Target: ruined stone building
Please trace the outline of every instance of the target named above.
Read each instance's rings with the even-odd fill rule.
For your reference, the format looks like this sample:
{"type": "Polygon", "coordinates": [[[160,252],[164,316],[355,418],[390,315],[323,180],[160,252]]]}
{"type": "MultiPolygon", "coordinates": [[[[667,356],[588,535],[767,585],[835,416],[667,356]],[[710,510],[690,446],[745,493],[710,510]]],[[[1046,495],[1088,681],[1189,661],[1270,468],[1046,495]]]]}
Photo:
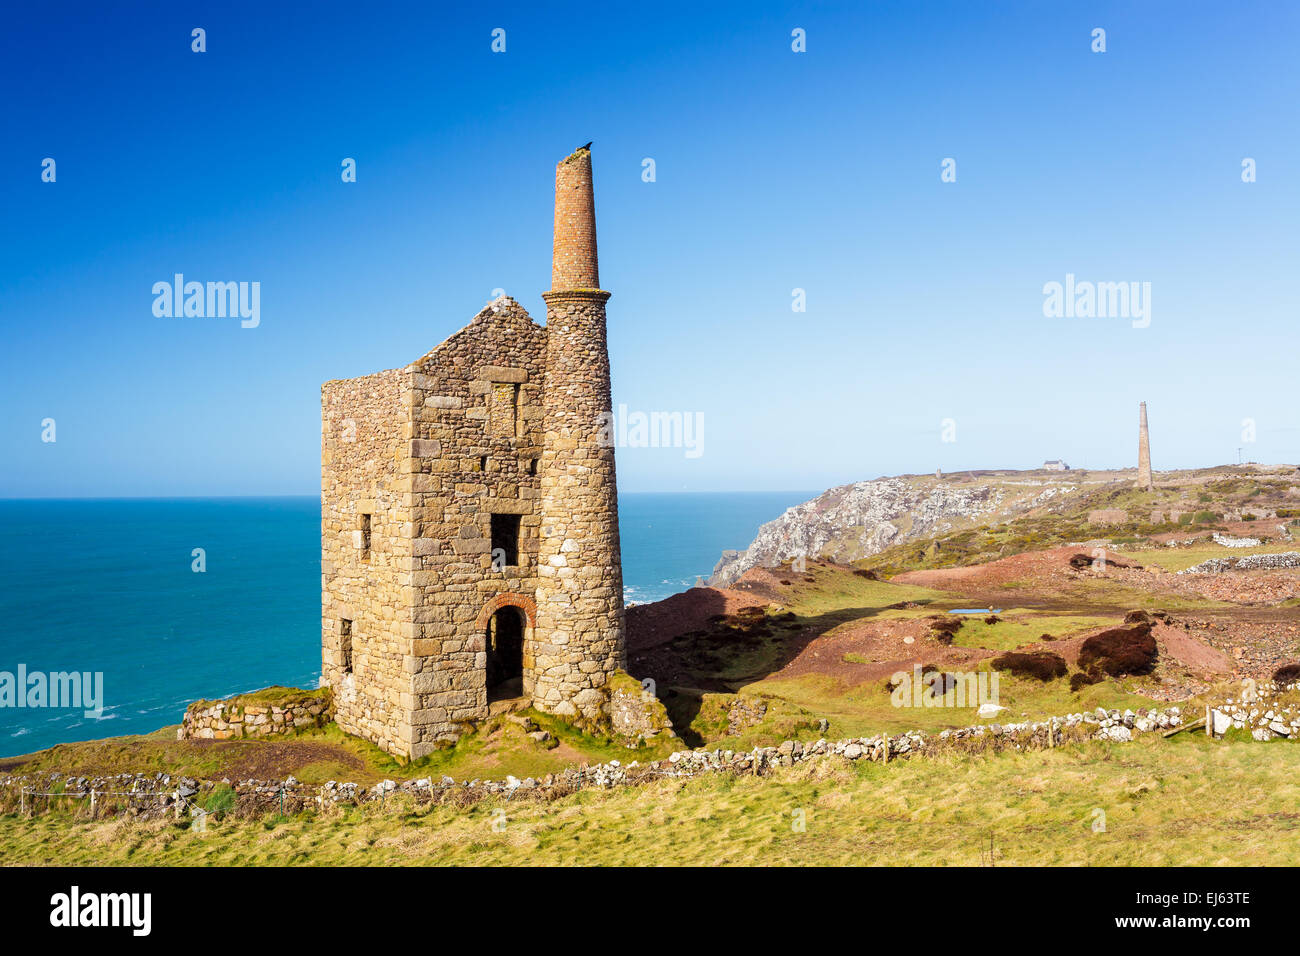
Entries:
{"type": "Polygon", "coordinates": [[[607,708],[607,681],[625,665],[624,622],[614,451],[602,438],[601,419],[612,408],[604,310],[609,296],[599,285],[590,151],[582,147],[557,165],[552,286],[545,294],[547,325],[537,325],[518,303],[504,295],[479,312],[465,327],[410,365],[354,379],[326,382],[322,390],[322,682],[333,688],[337,724],[395,754],[417,758],[456,738],[469,723],[487,717],[493,701],[521,700],[554,715],[599,719],[607,708]]]}

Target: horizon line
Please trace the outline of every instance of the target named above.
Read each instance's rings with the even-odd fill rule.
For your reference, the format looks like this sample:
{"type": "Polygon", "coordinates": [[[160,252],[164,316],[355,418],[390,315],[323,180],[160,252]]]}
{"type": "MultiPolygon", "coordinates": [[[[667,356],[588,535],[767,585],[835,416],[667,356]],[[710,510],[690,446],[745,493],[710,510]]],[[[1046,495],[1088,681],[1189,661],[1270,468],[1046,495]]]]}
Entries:
{"type": "MultiPolygon", "coordinates": [[[[38,496],[0,495],[0,501],[129,501],[162,500],[283,499],[320,498],[320,491],[309,493],[184,494],[152,494],[95,496],[77,495],[42,495],[38,496]]],[[[1049,471],[1041,467],[1033,468],[992,467],[966,468],[948,472],[938,469],[945,477],[982,472],[1015,472],[1030,473],[1041,472],[1055,476],[1073,473],[1137,471],[1136,464],[1122,467],[1081,467],[1070,466],[1064,471],[1049,471]]],[[[621,490],[624,495],[653,494],[760,494],[805,493],[816,488],[802,488],[686,490],[680,489],[621,490]]],[[[1226,463],[1185,468],[1153,469],[1153,475],[1205,470],[1227,467],[1260,467],[1269,468],[1292,467],[1300,469],[1300,465],[1288,462],[1254,462],[1226,463]]],[[[862,482],[908,477],[932,477],[934,472],[907,472],[853,480],[823,487],[817,494],[862,482]]]]}

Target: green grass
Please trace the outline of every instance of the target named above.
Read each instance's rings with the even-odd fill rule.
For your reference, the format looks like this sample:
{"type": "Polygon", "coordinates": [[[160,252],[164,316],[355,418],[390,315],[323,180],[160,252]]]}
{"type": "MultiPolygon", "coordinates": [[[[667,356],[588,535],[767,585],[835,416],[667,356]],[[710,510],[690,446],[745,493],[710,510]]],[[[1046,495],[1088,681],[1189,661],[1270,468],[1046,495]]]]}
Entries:
{"type": "MultiPolygon", "coordinates": [[[[1053,607],[1067,610],[1073,608],[1095,610],[1104,605],[1121,614],[1133,609],[1160,609],[1190,612],[1237,607],[1230,602],[1213,600],[1171,591],[1153,591],[1126,584],[1110,577],[1084,573],[1055,588],[1049,596],[1053,607]]],[[[1030,593],[1019,595],[1022,599],[1033,594],[1033,584],[1012,582],[1008,589],[1024,590],[1030,593]]]]}
{"type": "Polygon", "coordinates": [[[188,829],[188,821],[78,820],[63,811],[24,820],[13,814],[0,816],[0,863],[8,865],[699,865],[987,865],[990,841],[996,865],[1293,866],[1300,862],[1300,747],[1210,740],[1194,733],[1165,740],[1153,734],[1126,745],[1091,743],[1029,753],[961,754],[893,761],[888,765],[827,761],[783,770],[768,778],[720,775],[578,794],[552,802],[486,801],[467,808],[416,805],[400,796],[384,805],[334,810],[281,820],[213,820],[202,833],[188,829]]]}
{"type": "Polygon", "coordinates": [[[520,715],[530,720],[540,729],[548,731],[560,744],[549,748],[528,738],[526,729],[505,717],[489,720],[461,738],[455,746],[409,763],[402,768],[403,776],[410,777],[449,775],[458,780],[502,779],[508,774],[520,777],[540,777],[583,762],[602,763],[613,759],[645,761],[664,757],[674,750],[684,749],[680,741],[661,735],[645,746],[631,748],[610,737],[596,736],[577,729],[559,718],[529,709],[520,715]]]}
{"type": "Polygon", "coordinates": [[[745,750],[793,739],[815,740],[819,735],[817,729],[820,716],[801,707],[796,703],[765,692],[747,692],[743,694],[727,694],[679,687],[667,703],[669,712],[685,746],[745,750]],[[760,722],[734,735],[730,734],[728,716],[732,703],[739,699],[752,704],[761,699],[768,707],[760,722]]]}
{"type": "MultiPolygon", "coordinates": [[[[783,679],[770,678],[747,686],[745,693],[781,699],[812,716],[829,720],[831,726],[825,734],[805,733],[796,735],[805,740],[814,740],[819,736],[833,739],[917,730],[932,732],[981,723],[976,714],[978,704],[966,707],[894,707],[885,679],[852,685],[826,675],[815,674],[783,679]]],[[[999,674],[998,703],[1008,708],[1001,716],[1004,721],[1021,721],[1092,710],[1100,706],[1112,709],[1151,707],[1153,702],[1112,679],[1082,688],[1076,693],[1070,691],[1067,678],[1045,682],[999,674]]],[[[710,746],[733,746],[727,740],[710,741],[710,746]]],[[[987,662],[979,669],[987,672],[987,662]]]]}
{"type": "MultiPolygon", "coordinates": [[[[850,609],[888,613],[885,609],[893,604],[911,602],[925,605],[937,602],[951,603],[951,596],[943,592],[923,587],[872,580],[836,569],[809,562],[807,575],[815,579],[810,583],[804,580],[804,575],[793,575],[786,607],[801,617],[811,617],[834,613],[842,613],[850,609]]],[[[933,611],[913,610],[912,613],[926,614],[933,611]]]]}
{"type": "MultiPolygon", "coordinates": [[[[962,615],[963,625],[955,634],[953,643],[958,646],[996,650],[1012,650],[1037,641],[1045,633],[1061,640],[1090,630],[1121,623],[1121,616],[1111,617],[1041,614],[1021,609],[1012,609],[998,614],[1000,621],[988,625],[981,615],[962,615]]],[[[1050,643],[1045,643],[1043,649],[1051,650],[1050,643]]]]}
{"type": "Polygon", "coordinates": [[[228,707],[267,706],[284,707],[305,702],[328,701],[331,696],[331,690],[327,688],[306,689],[285,687],[276,685],[258,690],[221,699],[202,700],[191,706],[209,706],[219,703],[228,707]]]}

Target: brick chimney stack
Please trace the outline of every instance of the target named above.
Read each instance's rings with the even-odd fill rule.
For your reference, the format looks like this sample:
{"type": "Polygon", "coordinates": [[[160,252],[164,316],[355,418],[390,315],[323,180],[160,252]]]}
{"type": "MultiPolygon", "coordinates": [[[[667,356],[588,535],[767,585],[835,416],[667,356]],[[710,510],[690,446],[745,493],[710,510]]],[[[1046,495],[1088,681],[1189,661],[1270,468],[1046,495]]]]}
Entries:
{"type": "Polygon", "coordinates": [[[547,305],[547,347],[542,405],[544,441],[538,469],[541,522],[538,559],[536,647],[532,685],[524,688],[539,709],[566,717],[599,720],[608,714],[608,680],[613,671],[626,668],[623,591],[611,405],[610,368],[606,340],[606,303],[611,294],[599,289],[590,150],[583,146],[557,165],[552,290],[542,295],[547,305]]]}
{"type": "Polygon", "coordinates": [[[590,149],[583,146],[557,165],[554,222],[552,291],[583,289],[599,289],[598,263],[590,149]]]}
{"type": "Polygon", "coordinates": [[[1137,487],[1142,490],[1149,491],[1153,489],[1146,402],[1141,402],[1140,407],[1139,440],[1139,453],[1137,487]]]}

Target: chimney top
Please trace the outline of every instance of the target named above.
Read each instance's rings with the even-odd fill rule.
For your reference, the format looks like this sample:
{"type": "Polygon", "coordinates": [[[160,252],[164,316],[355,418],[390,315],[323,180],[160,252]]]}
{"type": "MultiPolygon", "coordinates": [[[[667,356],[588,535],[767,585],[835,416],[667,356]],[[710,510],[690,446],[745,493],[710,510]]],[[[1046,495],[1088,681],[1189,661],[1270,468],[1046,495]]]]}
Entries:
{"type": "Polygon", "coordinates": [[[575,151],[557,164],[554,222],[552,292],[581,289],[599,290],[598,264],[590,147],[589,143],[575,151]]]}

